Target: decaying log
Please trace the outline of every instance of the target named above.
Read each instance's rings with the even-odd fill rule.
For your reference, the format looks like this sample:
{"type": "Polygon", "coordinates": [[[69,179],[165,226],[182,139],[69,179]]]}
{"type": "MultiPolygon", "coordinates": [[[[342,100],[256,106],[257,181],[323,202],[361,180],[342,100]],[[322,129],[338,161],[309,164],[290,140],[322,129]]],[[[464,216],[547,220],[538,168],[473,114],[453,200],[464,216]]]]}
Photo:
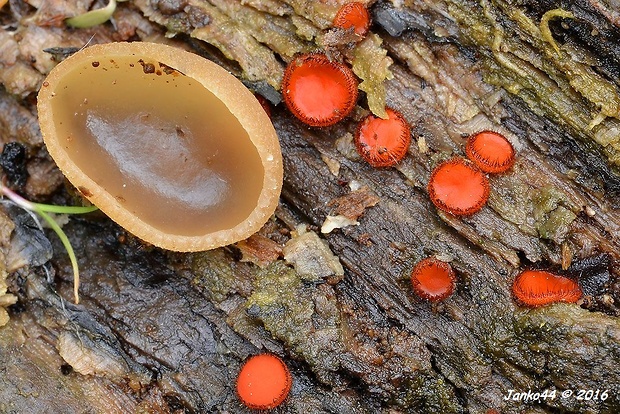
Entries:
{"type": "Polygon", "coordinates": [[[64,227],[77,253],[82,277],[80,305],[73,305],[71,265],[54,233],[39,229],[30,216],[7,204],[0,215],[0,242],[5,268],[0,274],[0,307],[8,309],[9,321],[0,330],[0,412],[248,412],[235,397],[235,377],[244,358],[263,351],[282,355],[293,372],[291,396],[275,412],[338,413],[475,413],[568,412],[611,413],[620,411],[620,18],[612,4],[598,1],[366,1],[374,20],[370,35],[357,45],[329,25],[339,5],[347,1],[263,0],[139,0],[120,4],[112,22],[91,29],[67,30],[63,19],[87,10],[90,2],[28,2],[13,0],[0,13],[0,139],[24,145],[25,180],[16,190],[30,198],[59,204],[77,202],[73,191],[62,183],[42,144],[33,103],[41,81],[64,49],[115,40],[166,41],[192,50],[224,66],[275,105],[285,63],[299,53],[322,49],[353,67],[365,92],[351,118],[324,130],[304,126],[280,104],[272,107],[272,119],[281,142],[285,167],[285,185],[276,215],[255,237],[234,246],[193,254],[170,253],[145,245],[98,213],[68,220],[64,227]],[[508,173],[490,177],[491,195],[487,206],[472,217],[458,218],[434,208],[426,189],[431,170],[442,160],[463,154],[467,135],[484,129],[502,131],[516,147],[517,161],[508,173]],[[351,144],[357,121],[370,111],[379,111],[385,105],[399,109],[412,127],[412,144],[405,159],[394,168],[374,169],[362,161],[351,144]],[[517,306],[511,295],[511,282],[522,268],[548,268],[578,280],[586,295],[579,304],[559,304],[531,310],[517,306]],[[414,296],[408,281],[412,266],[429,255],[449,261],[459,276],[456,294],[434,306],[414,296]]]}

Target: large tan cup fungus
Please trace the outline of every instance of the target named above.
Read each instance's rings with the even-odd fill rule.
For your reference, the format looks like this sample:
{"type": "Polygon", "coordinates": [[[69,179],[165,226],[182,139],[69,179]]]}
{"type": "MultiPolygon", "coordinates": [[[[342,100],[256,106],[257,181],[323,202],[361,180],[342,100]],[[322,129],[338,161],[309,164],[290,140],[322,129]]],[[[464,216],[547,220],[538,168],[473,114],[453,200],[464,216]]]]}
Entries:
{"type": "Polygon", "coordinates": [[[194,54],[161,44],[135,42],[94,45],[76,53],[55,67],[44,82],[38,97],[38,111],[41,130],[49,152],[67,178],[84,196],[125,229],[153,245],[176,251],[199,251],[226,245],[245,239],[260,229],[273,213],[277,205],[282,183],[282,159],[278,139],[270,120],[252,93],[237,79],[219,66],[194,54]]]}

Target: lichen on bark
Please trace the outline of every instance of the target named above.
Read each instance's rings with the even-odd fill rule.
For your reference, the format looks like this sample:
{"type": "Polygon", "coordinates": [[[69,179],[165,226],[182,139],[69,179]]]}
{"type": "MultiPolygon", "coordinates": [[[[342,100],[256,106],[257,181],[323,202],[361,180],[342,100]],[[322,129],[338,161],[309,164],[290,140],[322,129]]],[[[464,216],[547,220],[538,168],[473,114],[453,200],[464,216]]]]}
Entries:
{"type": "MultiPolygon", "coordinates": [[[[582,58],[589,56],[590,52],[573,43],[557,44],[557,50],[540,29],[540,22],[509,1],[481,2],[456,1],[449,3],[448,10],[456,19],[467,39],[481,49],[485,71],[485,80],[499,86],[523,99],[534,111],[570,128],[574,134],[584,140],[593,140],[603,147],[610,162],[620,167],[620,105],[619,84],[600,74],[594,59],[582,58]]],[[[585,14],[574,12],[572,19],[564,19],[567,25],[575,24],[574,20],[583,19],[582,23],[589,24],[585,14]]]]}
{"type": "Polygon", "coordinates": [[[387,114],[385,110],[386,102],[384,81],[394,78],[389,69],[393,62],[391,58],[387,56],[387,51],[381,46],[383,41],[377,34],[371,34],[356,46],[353,52],[352,68],[354,72],[362,81],[359,85],[359,89],[366,92],[368,104],[370,111],[377,116],[383,118],[387,118],[387,114]]]}

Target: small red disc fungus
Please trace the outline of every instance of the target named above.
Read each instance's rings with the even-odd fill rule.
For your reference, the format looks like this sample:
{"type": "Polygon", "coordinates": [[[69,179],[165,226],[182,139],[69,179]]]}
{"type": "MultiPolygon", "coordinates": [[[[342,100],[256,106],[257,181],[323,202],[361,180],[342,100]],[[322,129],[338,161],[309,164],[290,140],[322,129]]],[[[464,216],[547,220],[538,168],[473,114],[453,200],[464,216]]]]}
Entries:
{"type": "Polygon", "coordinates": [[[499,173],[507,171],[514,163],[515,157],[515,152],[511,143],[501,134],[491,131],[483,131],[469,137],[466,147],[467,156],[483,171],[489,173],[499,173]]]}
{"type": "Polygon", "coordinates": [[[425,258],[416,265],[411,274],[411,281],[414,292],[420,297],[432,301],[440,301],[449,297],[454,292],[456,278],[451,266],[447,263],[433,258],[425,258]]]}
{"type": "Polygon", "coordinates": [[[360,154],[368,163],[374,167],[385,167],[394,165],[402,159],[406,154],[411,140],[409,124],[400,113],[390,108],[385,108],[389,119],[383,119],[371,114],[364,118],[358,126],[355,137],[355,144],[357,149],[360,154]]]}
{"type": "Polygon", "coordinates": [[[322,127],[333,125],[347,116],[355,106],[358,94],[358,81],[350,68],[343,64],[331,60],[325,55],[318,52],[297,57],[286,68],[282,83],[282,92],[284,101],[291,112],[303,122],[311,126],[322,127]]]}
{"type": "Polygon", "coordinates": [[[333,21],[333,26],[345,29],[353,28],[355,33],[361,37],[365,36],[369,30],[370,22],[370,15],[366,7],[361,2],[352,2],[344,5],[340,8],[333,21]]]}
{"type": "Polygon", "coordinates": [[[263,410],[271,409],[281,404],[285,399],[290,391],[292,380],[289,370],[284,362],[276,356],[271,354],[262,354],[251,357],[247,360],[243,366],[239,374],[236,385],[238,395],[242,402],[250,409],[263,410]]]}
{"type": "Polygon", "coordinates": [[[562,302],[575,303],[581,298],[582,294],[581,289],[577,283],[571,279],[545,271],[535,270],[526,270],[518,275],[513,284],[512,291],[515,298],[519,304],[529,307],[537,307],[546,305],[557,302],[562,302]]]}
{"type": "Polygon", "coordinates": [[[433,203],[442,210],[452,214],[461,216],[466,215],[470,215],[480,210],[485,204],[488,198],[490,189],[488,180],[484,173],[476,167],[462,158],[455,158],[444,162],[437,166],[432,173],[430,179],[428,186],[429,195],[433,203]]]}

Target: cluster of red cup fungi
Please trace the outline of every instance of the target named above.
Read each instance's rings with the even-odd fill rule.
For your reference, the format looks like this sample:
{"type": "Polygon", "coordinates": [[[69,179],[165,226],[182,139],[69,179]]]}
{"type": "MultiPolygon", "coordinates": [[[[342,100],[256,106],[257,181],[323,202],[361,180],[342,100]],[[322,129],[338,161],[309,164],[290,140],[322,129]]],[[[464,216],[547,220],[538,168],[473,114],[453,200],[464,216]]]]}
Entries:
{"type": "MultiPolygon", "coordinates": [[[[513,297],[519,305],[532,308],[544,306],[558,302],[575,303],[582,297],[582,291],[578,283],[570,278],[542,270],[524,270],[513,281],[512,291],[513,297]]],[[[413,290],[419,297],[432,302],[442,301],[451,296],[455,289],[456,281],[456,276],[450,264],[431,257],[419,261],[411,273],[411,282],[413,290]]]]}
{"type": "MultiPolygon", "coordinates": [[[[429,195],[433,203],[442,210],[454,215],[463,216],[474,214],[484,206],[488,198],[490,185],[486,174],[507,172],[514,164],[515,152],[510,142],[501,134],[491,131],[483,131],[469,136],[466,146],[466,152],[468,159],[457,157],[442,163],[436,167],[432,173],[428,186],[429,195]]],[[[537,307],[559,302],[575,303],[583,296],[580,286],[572,279],[543,270],[525,270],[514,279],[512,290],[513,296],[519,305],[527,307],[537,307]]],[[[420,274],[427,272],[427,280],[431,279],[431,274],[438,274],[438,270],[430,270],[425,259],[417,265],[412,274],[414,289],[419,296],[433,301],[433,298],[420,293],[420,274]]],[[[434,284],[443,279],[443,286],[449,291],[449,278],[442,274],[434,284]]]]}
{"type": "MultiPolygon", "coordinates": [[[[327,127],[337,123],[349,115],[354,108],[358,97],[358,79],[348,66],[330,58],[324,53],[316,52],[299,56],[292,60],[285,70],[281,87],[284,102],[293,115],[306,124],[315,127],[327,127]]],[[[386,120],[369,113],[359,124],[354,138],[356,148],[361,156],[373,167],[388,167],[397,163],[406,155],[410,142],[410,126],[399,112],[391,108],[386,108],[386,120]]],[[[333,26],[341,29],[352,30],[360,39],[367,34],[370,23],[370,15],[363,3],[353,2],[344,5],[339,11],[333,21],[333,26]]]]}
{"type": "MultiPolygon", "coordinates": [[[[486,203],[489,193],[489,183],[486,173],[504,173],[514,165],[515,153],[514,148],[506,138],[497,132],[483,131],[470,136],[466,145],[466,153],[469,159],[457,157],[439,164],[432,173],[428,186],[429,195],[433,203],[442,210],[454,215],[465,216],[473,214],[481,209],[486,203]]],[[[518,275],[513,282],[512,291],[514,298],[519,305],[527,307],[537,307],[559,302],[575,303],[582,297],[582,291],[578,283],[567,277],[541,270],[525,270],[518,275]]],[[[427,258],[418,263],[412,272],[411,277],[412,286],[417,295],[430,301],[443,300],[453,292],[456,279],[450,265],[433,258],[427,258]]]]}
{"type": "MultiPolygon", "coordinates": [[[[358,95],[358,80],[353,72],[347,65],[329,58],[325,53],[315,52],[302,55],[295,58],[290,62],[285,70],[281,86],[284,101],[289,110],[300,120],[308,125],[315,127],[327,127],[337,123],[349,115],[355,106],[358,95]]],[[[352,30],[361,40],[368,31],[370,24],[370,16],[368,11],[362,3],[352,2],[341,7],[333,21],[334,27],[346,30],[352,30]]]]}
{"type": "Polygon", "coordinates": [[[491,131],[483,131],[470,136],[466,145],[466,153],[469,159],[458,157],[448,160],[438,165],[432,172],[428,186],[429,196],[436,207],[451,214],[459,216],[466,216],[476,213],[485,205],[488,199],[490,186],[486,173],[501,173],[507,171],[514,164],[515,152],[510,142],[501,134],[491,131]]]}
{"type": "MultiPolygon", "coordinates": [[[[436,207],[453,215],[466,216],[476,213],[487,203],[490,189],[487,174],[505,173],[514,164],[515,150],[509,141],[499,133],[485,130],[469,136],[466,146],[467,159],[458,156],[439,164],[432,172],[428,186],[429,196],[436,207]]],[[[327,127],[337,123],[349,115],[355,107],[358,96],[358,79],[347,65],[331,59],[323,53],[317,52],[299,56],[292,60],[285,70],[282,83],[282,94],[285,103],[294,116],[306,124],[315,127],[327,127]]],[[[392,108],[386,108],[387,118],[381,118],[369,113],[358,125],[354,139],[357,151],[372,167],[388,167],[397,163],[406,155],[410,142],[410,127],[401,113],[392,108]]],[[[284,362],[274,355],[265,354],[251,357],[241,370],[237,383],[237,392],[242,402],[251,409],[265,410],[276,407],[284,401],[291,388],[291,376],[284,362]]],[[[526,270],[518,275],[513,284],[512,292],[517,302],[522,306],[536,307],[558,302],[576,302],[582,295],[579,285],[571,279],[541,270],[526,270]]],[[[420,261],[412,270],[410,278],[413,290],[419,297],[433,302],[445,300],[454,293],[457,277],[449,263],[430,257],[420,261]]],[[[354,32],[360,40],[367,34],[370,24],[370,13],[362,3],[353,2],[344,5],[334,18],[333,26],[354,32]]]]}
{"type": "MultiPolygon", "coordinates": [[[[503,173],[511,168],[515,160],[515,150],[509,141],[500,133],[486,130],[471,135],[468,139],[465,150],[467,157],[456,157],[439,164],[432,172],[428,186],[429,197],[437,208],[457,216],[467,216],[478,212],[487,202],[490,190],[487,174],[503,173]]],[[[283,99],[291,112],[305,124],[315,127],[327,127],[335,124],[349,115],[354,108],[358,97],[358,80],[348,66],[317,52],[299,56],[291,61],[285,71],[282,84],[283,99]]],[[[372,167],[389,167],[399,162],[407,153],[411,138],[411,129],[401,113],[392,108],[386,108],[387,118],[383,119],[371,113],[359,122],[353,139],[358,152],[372,167]]],[[[582,295],[579,286],[570,279],[540,271],[527,271],[518,276],[513,287],[513,294],[520,304],[528,306],[538,306],[557,301],[574,302],[582,295]]],[[[444,300],[452,294],[455,288],[456,276],[450,265],[435,258],[428,258],[419,262],[410,274],[413,289],[417,295],[430,301],[444,300]]],[[[352,31],[361,38],[366,35],[370,24],[370,16],[363,3],[353,2],[343,6],[334,19],[333,26],[352,31]]]]}

